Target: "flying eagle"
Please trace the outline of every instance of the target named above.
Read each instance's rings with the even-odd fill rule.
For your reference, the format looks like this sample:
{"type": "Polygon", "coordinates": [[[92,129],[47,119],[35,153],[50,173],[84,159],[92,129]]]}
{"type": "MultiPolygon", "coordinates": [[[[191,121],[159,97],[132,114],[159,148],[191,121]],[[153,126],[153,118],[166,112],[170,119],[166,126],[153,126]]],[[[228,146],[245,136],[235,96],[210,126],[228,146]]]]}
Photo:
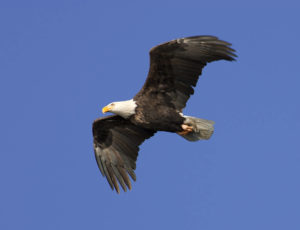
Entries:
{"type": "Polygon", "coordinates": [[[185,107],[190,95],[194,94],[194,89],[204,66],[208,63],[213,61],[222,60],[233,61],[235,56],[235,49],[230,48],[231,44],[221,40],[213,36],[195,36],[173,40],[156,46],[150,50],[150,67],[147,79],[142,88],[131,100],[122,101],[110,103],[102,109],[103,113],[110,112],[114,113],[114,115],[96,119],[93,123],[94,151],[98,166],[103,176],[105,176],[113,191],[114,187],[118,194],[120,191],[118,181],[124,191],[131,188],[131,183],[128,175],[135,181],[136,177],[134,170],[136,169],[136,162],[140,145],[147,139],[154,135],[158,131],[164,131],[176,133],[189,141],[206,140],[210,138],[213,132],[213,121],[183,115],[182,111],[185,107]]]}

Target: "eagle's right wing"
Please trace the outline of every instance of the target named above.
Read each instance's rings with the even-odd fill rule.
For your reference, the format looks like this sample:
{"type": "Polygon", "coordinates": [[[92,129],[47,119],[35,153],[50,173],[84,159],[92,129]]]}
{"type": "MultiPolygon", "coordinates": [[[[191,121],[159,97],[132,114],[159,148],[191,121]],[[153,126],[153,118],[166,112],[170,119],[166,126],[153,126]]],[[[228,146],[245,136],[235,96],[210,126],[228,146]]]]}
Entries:
{"type": "Polygon", "coordinates": [[[119,188],[117,179],[125,192],[126,190],[126,186],[131,190],[131,183],[128,176],[128,173],[135,182],[136,176],[134,172],[136,165],[136,161],[138,154],[139,146],[144,140],[149,138],[154,135],[155,131],[144,129],[133,124],[128,120],[116,115],[109,116],[95,120],[93,124],[94,150],[98,166],[103,176],[105,176],[112,189],[116,189],[119,194],[119,188]]]}

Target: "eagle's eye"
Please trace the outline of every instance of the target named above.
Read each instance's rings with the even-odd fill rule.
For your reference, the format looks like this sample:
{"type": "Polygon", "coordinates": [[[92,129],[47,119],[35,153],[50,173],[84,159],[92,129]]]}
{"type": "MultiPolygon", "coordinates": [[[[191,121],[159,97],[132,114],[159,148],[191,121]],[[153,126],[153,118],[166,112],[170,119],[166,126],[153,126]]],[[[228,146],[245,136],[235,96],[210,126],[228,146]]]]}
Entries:
{"type": "Polygon", "coordinates": [[[111,103],[111,106],[114,106],[114,103],[111,103]]]}

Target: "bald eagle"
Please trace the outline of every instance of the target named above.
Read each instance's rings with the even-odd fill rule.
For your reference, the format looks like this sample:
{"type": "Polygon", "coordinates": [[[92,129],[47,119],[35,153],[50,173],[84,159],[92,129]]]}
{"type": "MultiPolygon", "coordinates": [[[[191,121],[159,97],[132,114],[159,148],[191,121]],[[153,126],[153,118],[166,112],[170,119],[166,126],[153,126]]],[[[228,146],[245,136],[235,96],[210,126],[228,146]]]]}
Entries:
{"type": "Polygon", "coordinates": [[[136,169],[136,162],[139,150],[139,146],[147,139],[154,135],[158,131],[163,131],[175,133],[190,141],[206,140],[210,138],[213,132],[213,121],[183,115],[182,111],[185,107],[190,96],[194,93],[194,89],[204,66],[208,63],[213,61],[222,60],[233,61],[235,56],[235,49],[230,48],[231,44],[221,40],[213,36],[195,36],[173,40],[156,46],[150,50],[150,67],[148,76],[141,90],[130,100],[114,102],[109,104],[102,109],[103,113],[110,112],[116,114],[111,116],[96,119],[93,123],[94,150],[97,163],[102,175],[105,176],[112,190],[116,189],[117,193],[120,193],[119,183],[124,191],[131,188],[131,184],[129,176],[135,181],[136,177],[134,170],[136,169]]]}

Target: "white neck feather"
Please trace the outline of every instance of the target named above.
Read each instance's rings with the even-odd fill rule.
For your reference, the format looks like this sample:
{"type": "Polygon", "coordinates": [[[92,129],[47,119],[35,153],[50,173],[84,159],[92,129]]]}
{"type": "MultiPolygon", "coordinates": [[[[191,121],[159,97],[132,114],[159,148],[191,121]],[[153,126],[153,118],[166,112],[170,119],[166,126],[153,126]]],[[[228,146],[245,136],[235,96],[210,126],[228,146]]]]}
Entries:
{"type": "Polygon", "coordinates": [[[118,115],[124,117],[122,118],[127,118],[134,114],[135,114],[135,109],[137,106],[134,100],[133,99],[129,100],[116,102],[113,102],[114,105],[112,110],[110,111],[118,115]]]}

